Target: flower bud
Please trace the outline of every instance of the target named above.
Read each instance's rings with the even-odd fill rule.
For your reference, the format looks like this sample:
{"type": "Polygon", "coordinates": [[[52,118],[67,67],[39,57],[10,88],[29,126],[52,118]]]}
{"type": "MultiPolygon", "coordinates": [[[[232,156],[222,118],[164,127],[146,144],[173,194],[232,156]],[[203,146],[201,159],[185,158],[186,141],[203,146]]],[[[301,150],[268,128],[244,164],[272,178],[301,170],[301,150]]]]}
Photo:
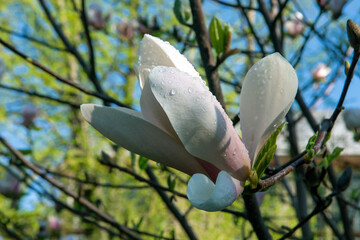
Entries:
{"type": "Polygon", "coordinates": [[[337,181],[336,185],[336,189],[340,191],[345,191],[349,185],[351,180],[352,175],[352,171],[351,167],[348,167],[343,173],[337,181]]]}
{"type": "Polygon", "coordinates": [[[354,49],[356,52],[360,52],[360,27],[355,22],[350,19],[347,22],[347,32],[349,41],[351,45],[354,49]]]}

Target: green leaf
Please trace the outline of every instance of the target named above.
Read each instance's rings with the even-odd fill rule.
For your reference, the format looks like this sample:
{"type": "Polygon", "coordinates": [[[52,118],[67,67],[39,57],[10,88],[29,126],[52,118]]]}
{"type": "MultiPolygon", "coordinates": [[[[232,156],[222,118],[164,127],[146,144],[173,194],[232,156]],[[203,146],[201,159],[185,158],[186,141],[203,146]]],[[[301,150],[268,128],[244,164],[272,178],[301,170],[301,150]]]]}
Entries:
{"type": "Polygon", "coordinates": [[[169,175],[167,179],[168,188],[172,191],[174,191],[176,183],[176,177],[175,177],[171,175],[169,175]]]}
{"type": "Polygon", "coordinates": [[[209,31],[210,39],[211,43],[215,50],[218,56],[219,55],[224,51],[225,38],[224,40],[224,30],[222,24],[219,19],[218,19],[215,17],[214,16],[210,24],[209,31]]]}
{"type": "Polygon", "coordinates": [[[184,25],[188,25],[187,22],[190,18],[190,12],[183,9],[182,10],[182,5],[181,0],[175,0],[174,4],[173,9],[175,16],[180,23],[184,25]]]}
{"type": "Polygon", "coordinates": [[[21,149],[23,150],[18,150],[24,155],[28,155],[32,153],[32,149],[21,149]]]}
{"type": "Polygon", "coordinates": [[[285,122],[279,126],[270,137],[262,148],[256,159],[253,169],[257,174],[259,179],[261,178],[265,170],[268,166],[273,158],[274,155],[277,147],[276,142],[277,137],[285,125],[287,123],[285,122]]]}
{"type": "Polygon", "coordinates": [[[316,132],[308,141],[307,145],[305,149],[307,153],[308,154],[304,156],[304,159],[308,159],[309,160],[314,158],[315,152],[313,148],[315,144],[315,142],[318,136],[318,132],[316,132]]]}
{"type": "Polygon", "coordinates": [[[336,147],[333,151],[332,153],[326,155],[320,163],[319,166],[321,166],[325,168],[328,168],[332,162],[335,158],[339,157],[340,153],[344,150],[342,149],[344,148],[336,147]]]}
{"type": "Polygon", "coordinates": [[[139,158],[138,165],[139,163],[139,168],[143,170],[145,170],[147,168],[148,164],[148,159],[146,157],[140,156],[139,158]]]}

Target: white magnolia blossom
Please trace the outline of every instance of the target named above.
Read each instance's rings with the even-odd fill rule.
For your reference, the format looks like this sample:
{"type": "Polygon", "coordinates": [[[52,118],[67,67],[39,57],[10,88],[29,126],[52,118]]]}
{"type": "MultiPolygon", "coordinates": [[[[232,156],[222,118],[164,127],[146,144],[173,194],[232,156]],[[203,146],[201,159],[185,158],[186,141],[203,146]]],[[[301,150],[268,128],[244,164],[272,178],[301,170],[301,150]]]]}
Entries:
{"type": "Polygon", "coordinates": [[[211,93],[198,73],[187,59],[168,43],[146,34],[140,44],[138,62],[135,69],[139,79],[142,90],[140,102],[141,112],[119,107],[107,107],[91,104],[83,104],[80,108],[85,119],[102,134],[119,145],[133,152],[186,173],[191,176],[188,184],[187,193],[189,199],[193,206],[208,211],[215,211],[220,210],[232,204],[243,190],[245,181],[248,177],[252,165],[260,148],[274,130],[279,126],[292,103],[297,90],[297,77],[293,68],[280,54],[276,53],[266,57],[254,65],[246,75],[243,86],[240,103],[241,128],[244,139],[240,138],[233,127],[231,121],[224,111],[220,104],[211,93]]]}

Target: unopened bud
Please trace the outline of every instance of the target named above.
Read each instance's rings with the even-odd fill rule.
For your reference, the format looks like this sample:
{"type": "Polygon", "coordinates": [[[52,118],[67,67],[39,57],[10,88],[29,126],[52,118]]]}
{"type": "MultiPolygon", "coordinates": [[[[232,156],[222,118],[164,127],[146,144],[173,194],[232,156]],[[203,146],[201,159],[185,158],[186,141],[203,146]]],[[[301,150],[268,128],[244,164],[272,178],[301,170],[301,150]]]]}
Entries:
{"type": "Polygon", "coordinates": [[[347,32],[349,41],[351,45],[354,49],[356,52],[360,52],[360,27],[355,22],[350,19],[347,22],[347,32]]]}
{"type": "Polygon", "coordinates": [[[348,72],[350,68],[350,63],[347,61],[345,61],[345,74],[348,75],[348,72]]]}
{"type": "Polygon", "coordinates": [[[351,180],[352,174],[352,170],[349,166],[343,173],[338,180],[336,184],[336,188],[341,191],[345,191],[349,185],[351,180]]]}

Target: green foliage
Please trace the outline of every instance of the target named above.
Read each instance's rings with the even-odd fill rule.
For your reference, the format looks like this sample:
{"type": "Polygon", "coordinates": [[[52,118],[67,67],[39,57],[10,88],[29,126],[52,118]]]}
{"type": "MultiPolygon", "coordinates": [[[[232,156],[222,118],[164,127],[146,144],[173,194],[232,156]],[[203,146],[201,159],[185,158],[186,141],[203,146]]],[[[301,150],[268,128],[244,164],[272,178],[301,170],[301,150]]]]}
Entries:
{"type": "Polygon", "coordinates": [[[336,147],[332,152],[327,154],[322,160],[319,165],[320,166],[325,167],[323,168],[328,168],[332,162],[332,161],[338,157],[339,157],[340,153],[344,150],[342,149],[344,148],[336,147]]]}
{"type": "Polygon", "coordinates": [[[148,164],[148,159],[142,156],[139,156],[138,165],[139,163],[139,168],[143,170],[145,170],[147,168],[148,164]]]}
{"type": "Polygon", "coordinates": [[[221,54],[226,52],[229,48],[231,40],[231,29],[230,25],[221,23],[221,21],[215,17],[213,17],[209,27],[209,31],[210,39],[212,45],[215,50],[217,55],[221,55],[221,54]]]}
{"type": "Polygon", "coordinates": [[[171,191],[174,191],[175,190],[176,182],[176,177],[170,174],[167,179],[167,183],[168,187],[171,191]]]}
{"type": "Polygon", "coordinates": [[[275,153],[277,147],[276,142],[276,140],[278,136],[285,125],[287,123],[285,122],[279,126],[269,138],[260,151],[258,155],[254,164],[253,169],[257,173],[257,177],[260,179],[262,176],[265,170],[268,166],[272,160],[275,153]]]}
{"type": "Polygon", "coordinates": [[[308,154],[304,156],[304,158],[310,160],[314,158],[315,154],[315,152],[313,148],[315,144],[316,140],[318,136],[318,132],[316,132],[308,141],[307,145],[305,149],[307,153],[308,154]]]}
{"type": "Polygon", "coordinates": [[[184,8],[182,4],[182,0],[175,0],[174,3],[173,9],[175,16],[180,23],[184,25],[187,25],[189,20],[190,20],[191,15],[189,10],[184,8]]]}

